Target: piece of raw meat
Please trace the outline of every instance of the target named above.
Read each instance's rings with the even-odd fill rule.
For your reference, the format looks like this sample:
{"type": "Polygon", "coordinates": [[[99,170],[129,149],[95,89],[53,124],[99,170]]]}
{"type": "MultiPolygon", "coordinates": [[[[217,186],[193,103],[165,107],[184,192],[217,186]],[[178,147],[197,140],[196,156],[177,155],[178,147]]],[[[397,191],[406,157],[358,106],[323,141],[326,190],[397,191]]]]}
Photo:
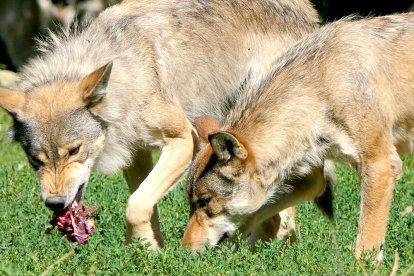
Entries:
{"type": "Polygon", "coordinates": [[[82,203],[78,203],[75,201],[72,205],[62,210],[55,211],[53,215],[52,219],[50,223],[54,226],[57,226],[60,232],[62,232],[70,241],[77,242],[80,244],[87,242],[91,234],[95,227],[94,221],[88,218],[92,216],[96,212],[97,208],[95,205],[90,208],[86,206],[82,203]]]}

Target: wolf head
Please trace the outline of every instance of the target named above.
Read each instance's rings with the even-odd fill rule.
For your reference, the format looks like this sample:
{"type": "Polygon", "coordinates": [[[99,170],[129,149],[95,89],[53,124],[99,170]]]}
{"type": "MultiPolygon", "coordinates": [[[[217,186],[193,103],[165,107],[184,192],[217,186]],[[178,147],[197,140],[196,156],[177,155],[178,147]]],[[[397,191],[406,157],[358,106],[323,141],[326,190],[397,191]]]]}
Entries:
{"type": "Polygon", "coordinates": [[[266,201],[265,197],[266,191],[258,184],[255,171],[255,159],[247,144],[230,132],[219,131],[220,127],[214,118],[204,117],[196,122],[197,129],[201,142],[200,150],[190,170],[187,189],[187,193],[190,201],[191,211],[191,218],[184,235],[183,245],[199,251],[206,245],[216,245],[232,235],[239,223],[244,221],[249,215],[254,213],[266,201]]]}
{"type": "Polygon", "coordinates": [[[75,200],[79,202],[82,198],[90,174],[96,160],[103,148],[106,132],[106,123],[96,114],[105,95],[113,63],[109,63],[89,74],[79,81],[55,81],[25,92],[0,88],[0,106],[10,113],[13,119],[14,125],[11,131],[14,139],[19,142],[26,153],[29,161],[40,177],[41,191],[42,197],[48,207],[52,209],[62,209],[72,204],[75,200]]]}

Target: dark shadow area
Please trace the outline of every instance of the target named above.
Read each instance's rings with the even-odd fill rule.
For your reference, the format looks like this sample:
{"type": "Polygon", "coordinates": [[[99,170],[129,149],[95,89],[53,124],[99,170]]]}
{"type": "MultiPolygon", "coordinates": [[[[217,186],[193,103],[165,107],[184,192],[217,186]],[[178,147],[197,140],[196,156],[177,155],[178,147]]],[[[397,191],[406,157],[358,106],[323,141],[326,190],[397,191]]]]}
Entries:
{"type": "Polygon", "coordinates": [[[414,0],[370,0],[366,1],[356,0],[312,0],[316,8],[319,12],[322,18],[326,21],[332,21],[353,14],[357,14],[363,16],[371,15],[374,16],[383,15],[407,11],[414,4],[414,0]]]}

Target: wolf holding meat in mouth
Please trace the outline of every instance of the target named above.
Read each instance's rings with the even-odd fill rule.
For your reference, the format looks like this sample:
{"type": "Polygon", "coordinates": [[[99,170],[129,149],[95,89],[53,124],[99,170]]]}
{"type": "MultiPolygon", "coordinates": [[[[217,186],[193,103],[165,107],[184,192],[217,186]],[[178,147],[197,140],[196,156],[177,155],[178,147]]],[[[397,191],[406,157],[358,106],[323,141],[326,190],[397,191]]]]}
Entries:
{"type": "Polygon", "coordinates": [[[52,34],[50,39],[39,44],[42,55],[33,59],[22,69],[20,83],[11,89],[0,89],[0,105],[10,113],[14,121],[12,137],[19,141],[40,178],[42,198],[50,209],[61,210],[82,199],[92,169],[111,174],[122,168],[131,192],[126,213],[127,223],[127,242],[133,237],[139,237],[150,243],[152,249],[160,248],[163,242],[159,229],[156,205],[188,167],[194,155],[196,134],[192,124],[195,118],[208,114],[222,119],[236,101],[238,88],[246,84],[246,75],[249,81],[261,80],[262,72],[267,72],[271,61],[295,42],[318,27],[319,17],[307,0],[216,0],[208,1],[186,0],[154,1],[131,1],[110,7],[88,26],[78,33],[58,36],[52,34]],[[151,154],[153,148],[161,148],[161,157],[153,168],[151,154]]]}

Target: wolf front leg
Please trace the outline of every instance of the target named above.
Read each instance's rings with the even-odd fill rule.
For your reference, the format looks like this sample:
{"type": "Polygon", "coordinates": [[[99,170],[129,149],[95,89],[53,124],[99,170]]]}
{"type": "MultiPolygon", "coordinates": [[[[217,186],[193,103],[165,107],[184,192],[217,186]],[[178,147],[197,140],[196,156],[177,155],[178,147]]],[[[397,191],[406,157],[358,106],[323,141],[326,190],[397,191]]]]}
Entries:
{"type": "Polygon", "coordinates": [[[378,254],[376,257],[377,261],[381,261],[383,257],[381,251],[379,251],[381,245],[384,241],[390,209],[395,181],[401,176],[402,170],[402,162],[398,155],[394,145],[377,145],[377,147],[382,153],[372,154],[367,158],[362,161],[360,173],[362,182],[361,207],[355,255],[358,260],[363,252],[370,250],[376,250],[378,254]],[[391,149],[389,152],[382,152],[382,149],[391,149]]]}
{"type": "Polygon", "coordinates": [[[250,235],[249,240],[249,245],[252,252],[256,252],[256,243],[259,239],[263,242],[267,242],[272,240],[273,239],[277,236],[278,230],[281,226],[281,218],[279,213],[265,220],[260,224],[253,229],[250,235]]]}
{"type": "Polygon", "coordinates": [[[281,211],[277,214],[265,220],[252,231],[249,238],[249,243],[250,247],[253,252],[255,251],[255,246],[257,241],[260,240],[264,242],[270,241],[276,237],[281,240],[288,240],[292,242],[296,240],[295,223],[295,207],[290,207],[281,211]]]}
{"type": "Polygon", "coordinates": [[[157,221],[156,206],[157,202],[164,196],[186,170],[192,159],[195,146],[195,138],[192,126],[186,118],[184,124],[179,125],[175,131],[171,131],[171,127],[162,129],[163,144],[160,157],[158,162],[138,188],[133,192],[128,201],[126,213],[126,217],[128,224],[128,235],[127,240],[138,237],[142,239],[144,243],[150,243],[149,250],[156,250],[162,247],[162,240],[157,221]],[[175,134],[172,138],[171,132],[175,134]]]}
{"type": "Polygon", "coordinates": [[[277,238],[281,240],[288,240],[292,242],[296,241],[296,225],[295,221],[296,213],[296,208],[294,207],[290,207],[286,209],[285,209],[280,212],[279,213],[281,220],[278,232],[277,233],[277,238]]]}
{"type": "MultiPolygon", "coordinates": [[[[293,235],[295,227],[295,210],[294,206],[306,200],[310,200],[320,196],[324,193],[327,183],[325,179],[324,173],[322,168],[315,168],[310,174],[302,178],[296,179],[286,180],[286,182],[279,185],[283,185],[286,187],[281,189],[279,194],[274,195],[274,198],[264,205],[258,211],[247,218],[245,222],[240,228],[242,233],[251,233],[259,225],[271,217],[278,213],[282,221],[286,226],[286,220],[288,223],[288,229],[293,235]]],[[[296,239],[294,235],[292,239],[296,239]]]]}

